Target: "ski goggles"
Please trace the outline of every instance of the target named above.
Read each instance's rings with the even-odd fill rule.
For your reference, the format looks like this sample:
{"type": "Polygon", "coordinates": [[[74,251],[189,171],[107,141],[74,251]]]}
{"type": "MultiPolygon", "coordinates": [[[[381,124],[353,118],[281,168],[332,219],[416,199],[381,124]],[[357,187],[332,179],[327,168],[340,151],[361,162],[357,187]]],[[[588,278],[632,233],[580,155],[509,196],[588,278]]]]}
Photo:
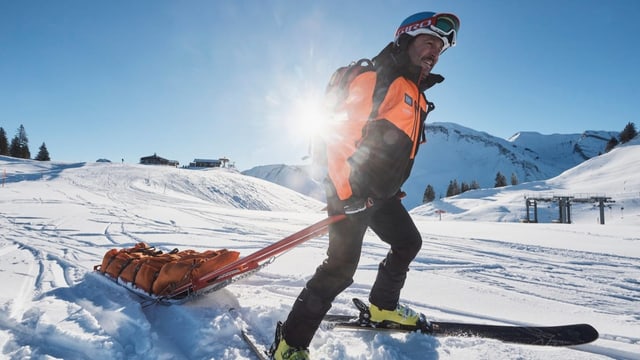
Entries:
{"type": "Polygon", "coordinates": [[[421,34],[428,34],[437,36],[442,40],[444,44],[442,52],[448,48],[456,45],[456,36],[459,29],[459,20],[454,14],[442,13],[438,14],[434,13],[420,13],[406,19],[400,26],[396,32],[395,37],[396,43],[400,36],[405,33],[414,37],[421,34]]]}

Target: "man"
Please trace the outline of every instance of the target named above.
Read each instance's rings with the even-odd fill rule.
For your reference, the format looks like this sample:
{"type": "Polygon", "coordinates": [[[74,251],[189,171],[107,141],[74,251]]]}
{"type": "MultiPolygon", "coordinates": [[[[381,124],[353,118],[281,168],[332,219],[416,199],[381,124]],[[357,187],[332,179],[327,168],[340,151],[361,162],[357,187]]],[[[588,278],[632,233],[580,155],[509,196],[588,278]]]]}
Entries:
{"type": "Polygon", "coordinates": [[[425,139],[424,124],[427,114],[434,106],[426,100],[423,91],[445,79],[441,76],[431,73],[443,51],[455,45],[459,22],[455,15],[420,12],[404,20],[396,32],[394,41],[386,46],[373,60],[375,71],[362,72],[349,85],[348,93],[342,109],[344,120],[334,127],[327,141],[328,176],[326,182],[328,215],[343,213],[348,215],[346,219],[330,226],[327,257],[298,296],[286,321],[278,326],[270,355],[275,359],[308,359],[310,342],[335,297],[350,285],[358,264],[365,230],[369,227],[392,248],[379,266],[378,274],[369,296],[371,317],[372,322],[392,321],[403,324],[416,324],[420,314],[399,303],[400,292],[404,284],[410,262],[415,258],[422,245],[421,235],[401,202],[403,194],[400,188],[409,176],[419,146],[425,139]]]}

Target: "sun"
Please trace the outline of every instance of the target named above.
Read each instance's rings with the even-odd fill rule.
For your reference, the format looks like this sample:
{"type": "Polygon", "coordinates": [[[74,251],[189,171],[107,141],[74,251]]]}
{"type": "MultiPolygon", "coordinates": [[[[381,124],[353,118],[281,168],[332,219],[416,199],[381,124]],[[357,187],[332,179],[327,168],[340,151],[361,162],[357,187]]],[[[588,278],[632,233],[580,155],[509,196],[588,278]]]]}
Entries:
{"type": "Polygon", "coordinates": [[[287,114],[287,121],[291,130],[291,135],[300,139],[311,139],[317,136],[322,136],[326,132],[329,118],[329,115],[324,104],[324,96],[319,94],[311,94],[308,96],[298,96],[292,102],[289,114],[287,114]]]}

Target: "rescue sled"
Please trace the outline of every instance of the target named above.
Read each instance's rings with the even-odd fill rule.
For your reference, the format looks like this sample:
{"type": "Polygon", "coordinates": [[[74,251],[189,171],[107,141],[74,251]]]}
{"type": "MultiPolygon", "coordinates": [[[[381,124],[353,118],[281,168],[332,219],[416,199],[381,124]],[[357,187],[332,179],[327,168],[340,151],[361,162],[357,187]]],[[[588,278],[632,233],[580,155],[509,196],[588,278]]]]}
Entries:
{"type": "Polygon", "coordinates": [[[273,262],[277,256],[310,239],[326,234],[329,225],[344,219],[346,215],[333,215],[240,259],[239,252],[225,249],[200,252],[192,250],[174,250],[166,254],[145,243],[138,243],[134,247],[125,249],[111,249],[104,256],[101,264],[94,266],[95,271],[151,302],[170,304],[183,303],[199,296],[219,290],[234,282],[251,275],[273,262]]]}

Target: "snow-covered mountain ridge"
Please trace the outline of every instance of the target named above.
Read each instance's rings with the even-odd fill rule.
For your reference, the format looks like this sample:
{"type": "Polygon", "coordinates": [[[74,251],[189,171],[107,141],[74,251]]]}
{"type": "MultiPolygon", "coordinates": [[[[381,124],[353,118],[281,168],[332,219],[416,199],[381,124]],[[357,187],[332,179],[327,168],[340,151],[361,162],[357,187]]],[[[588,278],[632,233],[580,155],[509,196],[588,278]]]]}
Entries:
{"type": "MultiPolygon", "coordinates": [[[[519,132],[507,140],[500,138],[453,123],[432,123],[427,125],[427,143],[422,145],[411,176],[402,189],[408,194],[405,202],[407,207],[412,208],[420,205],[427,185],[433,185],[438,198],[443,197],[450,182],[455,179],[458,183],[477,181],[482,188],[490,188],[494,186],[496,174],[500,172],[509,179],[514,173],[520,183],[551,178],[581,163],[602,153],[609,138],[618,136],[618,132],[608,131],[586,131],[581,134],[559,134],[545,135],[535,132],[519,132]]],[[[246,170],[243,174],[262,178],[322,200],[323,196],[323,189],[312,181],[308,175],[308,165],[265,165],[246,170]]]]}

